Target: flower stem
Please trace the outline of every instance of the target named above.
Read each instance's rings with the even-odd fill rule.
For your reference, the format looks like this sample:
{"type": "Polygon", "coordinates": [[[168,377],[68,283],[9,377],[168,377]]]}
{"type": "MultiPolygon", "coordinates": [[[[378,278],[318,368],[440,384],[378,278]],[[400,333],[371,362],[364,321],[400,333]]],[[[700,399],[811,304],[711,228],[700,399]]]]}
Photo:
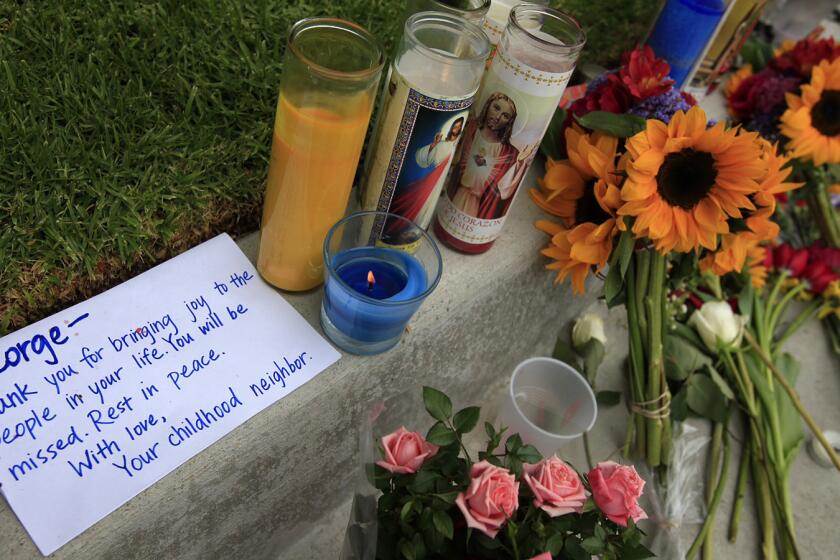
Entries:
{"type": "Polygon", "coordinates": [[[818,179],[812,189],[809,198],[809,205],[812,213],[821,231],[823,239],[834,248],[840,248],[840,218],[837,211],[833,206],[824,176],[825,175],[821,175],[821,179],[818,179]]]}
{"type": "Polygon", "coordinates": [[[730,456],[729,438],[727,432],[724,428],[721,433],[723,444],[723,461],[711,501],[709,505],[709,511],[700,530],[685,557],[686,560],[692,560],[697,554],[701,546],[706,541],[706,535],[711,532],[715,519],[715,513],[726,485],[730,456]]]}
{"type": "MultiPolygon", "coordinates": [[[[707,503],[710,509],[708,515],[714,516],[714,511],[711,511],[712,504],[716,488],[719,482],[724,482],[717,478],[720,464],[721,446],[725,424],[715,421],[713,429],[711,448],[709,456],[707,489],[707,503]]],[[[704,560],[712,560],[714,555],[713,542],[713,535],[714,527],[713,525],[708,528],[704,541],[702,556],[704,560]]]]}
{"type": "Polygon", "coordinates": [[[590,471],[593,469],[593,463],[591,454],[590,449],[588,434],[584,432],[583,437],[583,441],[586,458],[588,467],[590,471]]]}
{"type": "MultiPolygon", "coordinates": [[[[646,285],[647,267],[643,258],[646,252],[633,254],[626,276],[628,297],[626,307],[628,316],[630,351],[630,385],[632,399],[634,403],[645,401],[643,380],[644,370],[644,352],[642,338],[644,319],[641,303],[640,291],[642,283],[646,285]]],[[[635,454],[638,458],[643,456],[645,447],[645,430],[644,419],[640,414],[631,411],[632,416],[631,421],[632,431],[628,428],[627,442],[625,448],[624,455],[629,457],[629,446],[635,434],[635,454]]]]}
{"type": "Polygon", "coordinates": [[[809,304],[786,328],[780,336],[775,344],[776,350],[777,352],[781,350],[784,343],[791,336],[818,310],[821,304],[820,300],[815,299],[809,303],[809,304]]]}
{"type": "Polygon", "coordinates": [[[747,341],[753,348],[760,359],[770,370],[776,379],[788,395],[797,411],[826,451],[835,467],[840,471],[840,458],[826,439],[823,433],[811,416],[809,412],[803,406],[796,392],[790,385],[761,347],[756,343],[755,339],[749,331],[745,331],[744,336],[747,341]]]}
{"type": "MultiPolygon", "coordinates": [[[[665,257],[654,250],[650,250],[650,275],[648,289],[644,299],[645,309],[648,316],[647,332],[648,354],[648,363],[646,380],[648,391],[646,396],[649,402],[659,402],[663,389],[661,385],[663,364],[662,315],[661,301],[665,280],[665,257]]],[[[667,416],[647,419],[647,461],[650,467],[656,467],[663,463],[662,456],[662,424],[670,419],[667,416]]]]}
{"type": "Polygon", "coordinates": [[[792,289],[787,292],[781,300],[775,307],[769,317],[767,329],[767,333],[771,336],[774,334],[779,321],[788,305],[793,298],[806,289],[806,283],[800,283],[792,289]]]}
{"type": "Polygon", "coordinates": [[[728,534],[728,540],[732,543],[736,543],[740,520],[741,512],[743,507],[746,485],[749,473],[750,453],[749,443],[745,442],[742,450],[737,478],[735,500],[733,504],[728,534]]]}

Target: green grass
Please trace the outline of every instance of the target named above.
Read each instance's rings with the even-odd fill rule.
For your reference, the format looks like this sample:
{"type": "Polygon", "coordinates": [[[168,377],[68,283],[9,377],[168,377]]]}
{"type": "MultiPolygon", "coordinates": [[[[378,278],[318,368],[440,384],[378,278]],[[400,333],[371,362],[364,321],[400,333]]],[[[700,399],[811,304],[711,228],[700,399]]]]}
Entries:
{"type": "MultiPolygon", "coordinates": [[[[284,43],[290,24],[303,17],[328,14],[351,19],[371,29],[391,49],[403,3],[398,0],[204,0],[12,2],[0,0],[0,247],[0,335],[13,330],[100,291],[223,230],[236,234],[257,228],[284,43]]],[[[641,0],[564,0],[562,4],[581,19],[588,31],[587,59],[607,64],[616,60],[621,49],[634,43],[647,26],[654,7],[641,0]]]]}

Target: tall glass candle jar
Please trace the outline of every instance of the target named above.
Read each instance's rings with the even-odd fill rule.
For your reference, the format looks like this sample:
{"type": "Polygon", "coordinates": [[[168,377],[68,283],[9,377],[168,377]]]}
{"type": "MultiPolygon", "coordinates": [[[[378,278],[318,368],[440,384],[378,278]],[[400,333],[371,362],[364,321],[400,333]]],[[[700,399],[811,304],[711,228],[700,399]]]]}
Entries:
{"type": "MultiPolygon", "coordinates": [[[[443,185],[465,127],[468,113],[485,68],[484,63],[489,53],[489,42],[479,27],[457,16],[434,12],[421,12],[407,18],[403,36],[390,72],[376,129],[370,146],[361,195],[363,210],[389,212],[407,218],[425,229],[430,224],[443,185]]],[[[397,246],[406,245],[408,240],[399,221],[389,220],[382,225],[381,238],[384,243],[397,246]]]]}
{"type": "Polygon", "coordinates": [[[286,50],[275,119],[271,156],[262,220],[260,245],[257,266],[263,278],[278,288],[293,291],[309,290],[324,282],[322,247],[327,231],[344,213],[369,122],[384,61],[383,52],[378,42],[368,31],[353,23],[332,18],[311,18],[299,21],[292,27],[286,50]]]}
{"type": "Polygon", "coordinates": [[[500,234],[505,218],[523,179],[531,164],[570,77],[585,41],[584,33],[574,18],[557,10],[534,4],[520,4],[511,11],[510,20],[471,110],[457,159],[448,178],[435,223],[435,232],[443,243],[464,253],[480,253],[489,249],[500,234]]]}
{"type": "Polygon", "coordinates": [[[406,19],[416,13],[430,11],[444,13],[454,15],[462,18],[478,26],[482,26],[486,15],[490,7],[491,0],[407,0],[404,15],[406,19]]]}
{"type": "MultiPolygon", "coordinates": [[[[483,22],[483,28],[491,43],[494,52],[501,38],[509,19],[510,13],[513,7],[521,3],[519,0],[491,0],[490,6],[483,22]]],[[[547,6],[550,0],[533,0],[529,3],[547,6]]]]}

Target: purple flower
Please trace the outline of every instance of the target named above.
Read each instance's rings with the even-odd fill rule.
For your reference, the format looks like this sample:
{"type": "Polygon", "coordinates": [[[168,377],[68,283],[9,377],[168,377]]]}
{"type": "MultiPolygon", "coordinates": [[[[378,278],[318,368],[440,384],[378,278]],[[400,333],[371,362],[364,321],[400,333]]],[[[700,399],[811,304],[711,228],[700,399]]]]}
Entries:
{"type": "Polygon", "coordinates": [[[781,134],[778,128],[779,120],[784,110],[782,105],[771,112],[760,112],[753,115],[750,119],[743,123],[746,130],[759,133],[764,138],[772,143],[778,142],[781,138],[781,134]]]}
{"type": "Polygon", "coordinates": [[[687,112],[691,107],[687,101],[681,96],[679,90],[673,89],[662,94],[645,99],[641,103],[630,109],[629,113],[635,115],[648,119],[657,119],[667,124],[675,112],[680,110],[687,112]]]}
{"type": "Polygon", "coordinates": [[[587,85],[586,95],[588,96],[594,92],[601,86],[606,83],[610,74],[615,72],[605,72],[592,79],[587,85]]]}

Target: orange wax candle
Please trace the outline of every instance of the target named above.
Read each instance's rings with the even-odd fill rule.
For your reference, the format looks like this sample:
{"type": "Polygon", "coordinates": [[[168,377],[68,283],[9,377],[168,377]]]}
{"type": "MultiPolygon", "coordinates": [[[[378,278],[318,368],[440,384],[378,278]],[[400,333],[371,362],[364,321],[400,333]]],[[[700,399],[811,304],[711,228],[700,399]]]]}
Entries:
{"type": "Polygon", "coordinates": [[[348,99],[340,109],[341,114],[319,107],[296,107],[281,94],[278,101],[270,164],[262,220],[261,239],[257,266],[264,279],[279,288],[292,291],[310,290],[323,282],[323,243],[327,232],[344,214],[370,117],[372,103],[368,93],[360,93],[353,99],[348,99]]]}

